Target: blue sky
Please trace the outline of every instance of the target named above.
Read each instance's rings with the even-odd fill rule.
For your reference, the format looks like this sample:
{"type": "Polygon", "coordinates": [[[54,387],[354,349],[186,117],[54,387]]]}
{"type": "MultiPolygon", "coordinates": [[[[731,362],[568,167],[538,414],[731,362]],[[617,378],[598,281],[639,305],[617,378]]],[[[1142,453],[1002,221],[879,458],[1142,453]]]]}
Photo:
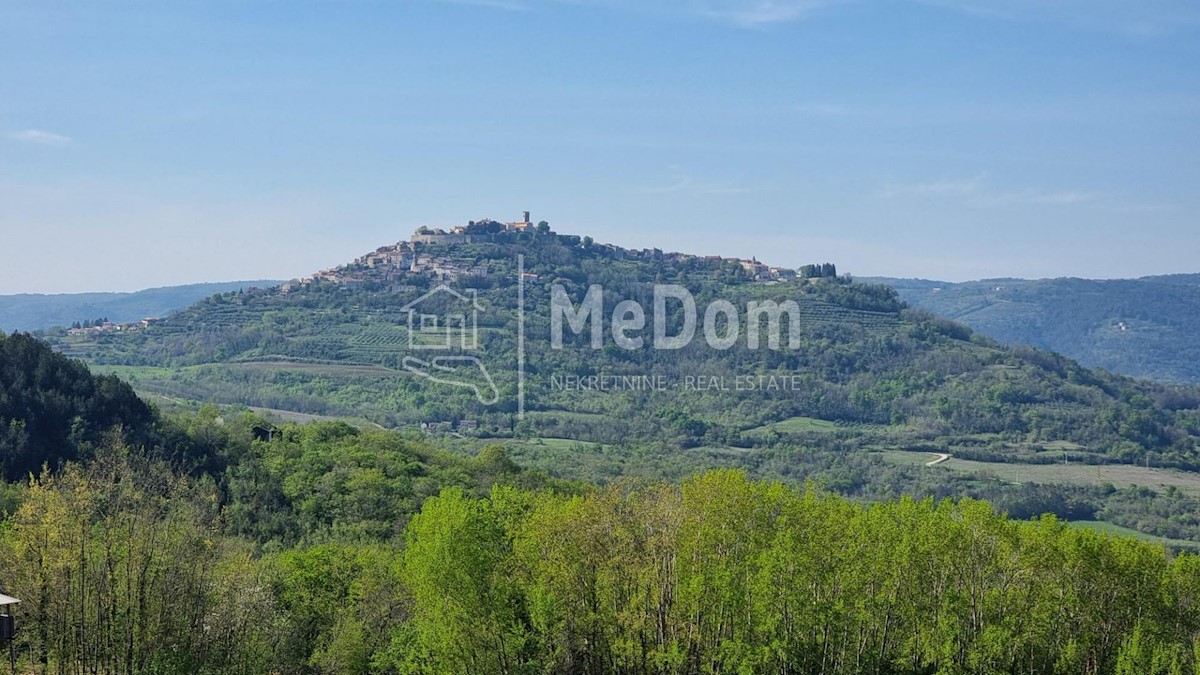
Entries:
{"type": "Polygon", "coordinates": [[[9,0],[0,9],[0,293],[123,290],[201,281],[296,277],[406,237],[417,225],[451,225],[486,216],[509,220],[527,208],[559,230],[628,246],[743,256],[789,266],[828,260],[857,275],[917,276],[955,280],[1002,276],[1121,277],[1200,270],[1200,4],[1171,0],[522,0],[266,2],[224,1],[80,3],[9,0]]]}

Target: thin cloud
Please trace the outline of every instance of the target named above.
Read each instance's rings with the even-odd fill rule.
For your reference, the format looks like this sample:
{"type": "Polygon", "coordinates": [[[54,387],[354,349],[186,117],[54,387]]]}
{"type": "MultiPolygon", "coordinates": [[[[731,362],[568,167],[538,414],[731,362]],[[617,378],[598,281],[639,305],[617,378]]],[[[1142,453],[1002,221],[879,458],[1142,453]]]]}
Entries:
{"type": "Polygon", "coordinates": [[[833,4],[830,0],[708,0],[701,2],[692,2],[695,11],[704,16],[730,22],[745,27],[758,27],[771,24],[791,22],[803,19],[817,9],[833,4]]]}
{"type": "MultiPolygon", "coordinates": [[[[1152,37],[1186,28],[1200,28],[1200,10],[1192,0],[1016,0],[905,0],[910,3],[937,7],[988,19],[1015,21],[1043,21],[1061,23],[1080,29],[1113,32],[1140,38],[1152,37]]],[[[540,5],[587,5],[648,14],[702,17],[745,28],[756,28],[805,20],[816,11],[834,5],[847,4],[855,0],[426,0],[448,4],[469,5],[513,11],[524,11],[540,5]]]]}
{"type": "Polygon", "coordinates": [[[630,191],[638,194],[653,195],[683,194],[697,196],[725,196],[746,194],[752,192],[751,188],[737,185],[716,183],[699,180],[689,176],[677,174],[672,182],[660,185],[653,185],[634,188],[630,191]]]}
{"type": "Polygon", "coordinates": [[[807,18],[814,11],[831,5],[844,3],[851,0],[430,0],[436,2],[477,6],[517,11],[534,8],[538,5],[563,5],[592,6],[651,15],[704,18],[745,28],[759,28],[774,24],[794,22],[807,18]]]}
{"type": "Polygon", "coordinates": [[[1027,190],[1017,192],[996,194],[987,197],[985,201],[997,205],[1030,205],[1065,206],[1083,204],[1093,202],[1100,198],[1100,194],[1092,192],[1071,191],[1041,192],[1027,190]]]}
{"type": "Polygon", "coordinates": [[[874,196],[879,199],[914,198],[956,201],[964,205],[979,208],[1026,206],[1073,206],[1096,203],[1105,199],[1102,193],[1076,190],[997,190],[988,185],[986,173],[971,178],[941,178],[933,181],[904,183],[888,183],[874,196]]]}
{"type": "Polygon", "coordinates": [[[461,5],[459,6],[479,7],[507,11],[518,12],[527,11],[530,7],[522,2],[506,0],[429,0],[438,4],[461,5]]]}
{"type": "Polygon", "coordinates": [[[26,142],[47,145],[65,145],[72,142],[71,138],[64,135],[33,129],[12,132],[8,135],[10,139],[26,142]]]}
{"type": "MultiPolygon", "coordinates": [[[[1140,38],[1151,37],[1188,28],[1200,28],[1200,11],[1191,0],[1021,0],[905,0],[911,4],[921,4],[989,19],[1016,21],[1046,21],[1066,24],[1079,29],[1113,32],[1140,38]]],[[[425,0],[431,2],[513,11],[524,11],[547,5],[571,5],[604,7],[617,10],[667,16],[688,16],[706,18],[744,28],[756,28],[805,20],[816,11],[831,6],[851,3],[855,0],[425,0]]]]}
{"type": "Polygon", "coordinates": [[[1200,11],[1192,0],[1057,0],[1053,2],[1045,0],[912,0],[919,3],[966,13],[984,18],[1014,21],[1044,21],[1062,23],[1081,29],[1120,33],[1131,37],[1148,38],[1172,32],[1182,28],[1195,28],[1200,25],[1200,11]]]}

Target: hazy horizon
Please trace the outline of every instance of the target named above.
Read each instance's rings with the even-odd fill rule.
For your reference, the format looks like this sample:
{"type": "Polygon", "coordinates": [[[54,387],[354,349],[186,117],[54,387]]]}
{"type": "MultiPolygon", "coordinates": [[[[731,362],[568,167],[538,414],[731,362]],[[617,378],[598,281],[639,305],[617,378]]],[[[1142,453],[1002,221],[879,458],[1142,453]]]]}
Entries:
{"type": "MultiPolygon", "coordinates": [[[[31,291],[7,292],[0,288],[0,298],[24,295],[39,296],[85,295],[94,294],[133,294],[179,287],[262,282],[284,283],[307,276],[317,271],[352,262],[351,258],[297,274],[281,276],[276,278],[254,277],[185,281],[178,283],[121,289],[104,288],[60,291],[31,291]]],[[[969,278],[955,280],[931,277],[898,276],[857,271],[848,269],[843,270],[839,264],[839,269],[844,274],[861,279],[891,279],[905,281],[922,281],[954,284],[995,281],[1039,281],[1059,279],[1078,279],[1096,281],[1136,280],[1149,278],[1196,274],[1200,272],[1178,272],[1166,271],[1147,275],[1131,276],[1085,277],[1066,275],[1035,277],[1001,276],[969,278]]],[[[762,256],[750,255],[767,264],[776,265],[775,261],[762,256]]],[[[664,249],[667,253],[695,253],[695,251],[664,249]]],[[[367,253],[378,247],[371,247],[352,257],[367,253]]],[[[567,234],[584,235],[588,233],[561,232],[567,234]]],[[[597,240],[599,244],[619,244],[597,240]]],[[[704,256],[708,253],[696,253],[704,256]]],[[[836,260],[829,261],[837,264],[836,260]]]]}

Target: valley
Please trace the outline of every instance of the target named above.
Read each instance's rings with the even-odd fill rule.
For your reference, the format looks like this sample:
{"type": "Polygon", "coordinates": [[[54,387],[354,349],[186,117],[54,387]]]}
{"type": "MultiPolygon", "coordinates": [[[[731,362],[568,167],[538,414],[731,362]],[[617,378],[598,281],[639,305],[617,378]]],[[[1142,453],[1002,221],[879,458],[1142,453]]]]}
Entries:
{"type": "MultiPolygon", "coordinates": [[[[1030,486],[1042,486],[1063,496],[1049,509],[1067,519],[1104,513],[1114,522],[1131,523],[1149,535],[1200,540],[1200,523],[1181,514],[1200,498],[1192,472],[1200,467],[1200,392],[1092,371],[1056,354],[1002,345],[962,325],[905,307],[891,288],[837,277],[832,265],[812,265],[802,273],[776,268],[763,277],[749,261],[613,247],[580,236],[556,234],[548,228],[494,231],[483,241],[414,241],[282,287],[210,297],[134,334],[49,334],[55,349],[126,379],[145,395],[257,411],[279,420],[346,419],[355,424],[407,430],[438,439],[468,456],[498,442],[522,465],[562,478],[605,483],[632,477],[678,480],[708,468],[739,467],[758,477],[817,484],[860,499],[892,499],[904,494],[971,495],[1009,501],[1014,514],[1044,500],[1030,486]],[[435,314],[468,294],[480,303],[471,338],[479,342],[476,354],[497,387],[498,404],[485,406],[466,389],[431,383],[406,369],[405,359],[424,338],[404,310],[415,297],[433,297],[442,287],[454,290],[431,306],[435,314]],[[1138,498],[1113,499],[1110,489],[1178,492],[1180,501],[1149,515],[1138,498]],[[701,319],[700,307],[770,307],[740,331],[729,316],[701,319]],[[517,281],[524,285],[526,361],[521,365],[517,347],[517,281]],[[518,280],[517,257],[522,256],[526,274],[518,280]]],[[[455,345],[469,336],[459,330],[451,335],[455,345]]]]}
{"type": "Polygon", "coordinates": [[[1194,386],[1200,383],[1200,357],[1195,338],[1200,327],[1200,275],[1177,274],[1128,279],[1093,280],[1070,278],[1030,280],[1020,279],[996,279],[957,283],[913,279],[869,278],[872,282],[884,283],[896,289],[904,301],[967,325],[1005,344],[1023,344],[1064,354],[1092,367],[1101,367],[1125,375],[1194,386]]]}

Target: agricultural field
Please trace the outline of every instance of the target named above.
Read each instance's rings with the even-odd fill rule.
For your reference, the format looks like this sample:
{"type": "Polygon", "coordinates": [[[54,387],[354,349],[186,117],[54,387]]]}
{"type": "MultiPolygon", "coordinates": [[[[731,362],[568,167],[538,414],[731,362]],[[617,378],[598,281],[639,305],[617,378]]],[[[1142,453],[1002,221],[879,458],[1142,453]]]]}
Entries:
{"type": "Polygon", "coordinates": [[[331,363],[296,361],[245,361],[219,365],[224,368],[231,371],[274,371],[329,376],[369,375],[390,377],[409,376],[405,371],[396,370],[380,366],[360,364],[340,363],[331,363]]]}
{"type": "MultiPolygon", "coordinates": [[[[948,471],[961,474],[993,477],[1005,482],[1017,484],[1024,483],[1092,485],[1110,485],[1120,488],[1136,485],[1157,490],[1170,487],[1195,495],[1200,495],[1200,473],[1126,465],[1050,464],[1028,464],[1012,462],[983,462],[953,457],[928,469],[932,471],[948,471]]],[[[923,466],[937,457],[935,453],[899,451],[883,451],[876,454],[886,462],[900,465],[923,466]]]]}
{"type": "Polygon", "coordinates": [[[772,429],[780,433],[830,432],[838,430],[839,425],[834,422],[807,417],[797,416],[760,427],[752,431],[772,429]]]}
{"type": "Polygon", "coordinates": [[[89,367],[94,372],[100,374],[111,374],[135,385],[140,381],[148,379],[163,379],[170,378],[177,370],[167,367],[143,366],[103,365],[93,365],[89,367]]]}
{"type": "Polygon", "coordinates": [[[502,442],[504,446],[518,452],[532,453],[539,451],[551,451],[582,450],[592,451],[606,447],[602,444],[590,443],[573,439],[559,438],[533,438],[531,439],[507,439],[502,442]]]}
{"type": "Polygon", "coordinates": [[[868,311],[852,309],[821,301],[811,300],[799,303],[801,311],[801,320],[805,325],[820,324],[840,325],[847,324],[855,324],[870,332],[892,330],[900,324],[895,314],[891,313],[868,311]]]}
{"type": "Polygon", "coordinates": [[[1154,544],[1158,544],[1173,550],[1200,551],[1200,543],[1193,541],[1174,539],[1151,535],[1129,528],[1102,521],[1070,521],[1069,524],[1073,527],[1090,529],[1121,537],[1130,537],[1154,544]]]}

